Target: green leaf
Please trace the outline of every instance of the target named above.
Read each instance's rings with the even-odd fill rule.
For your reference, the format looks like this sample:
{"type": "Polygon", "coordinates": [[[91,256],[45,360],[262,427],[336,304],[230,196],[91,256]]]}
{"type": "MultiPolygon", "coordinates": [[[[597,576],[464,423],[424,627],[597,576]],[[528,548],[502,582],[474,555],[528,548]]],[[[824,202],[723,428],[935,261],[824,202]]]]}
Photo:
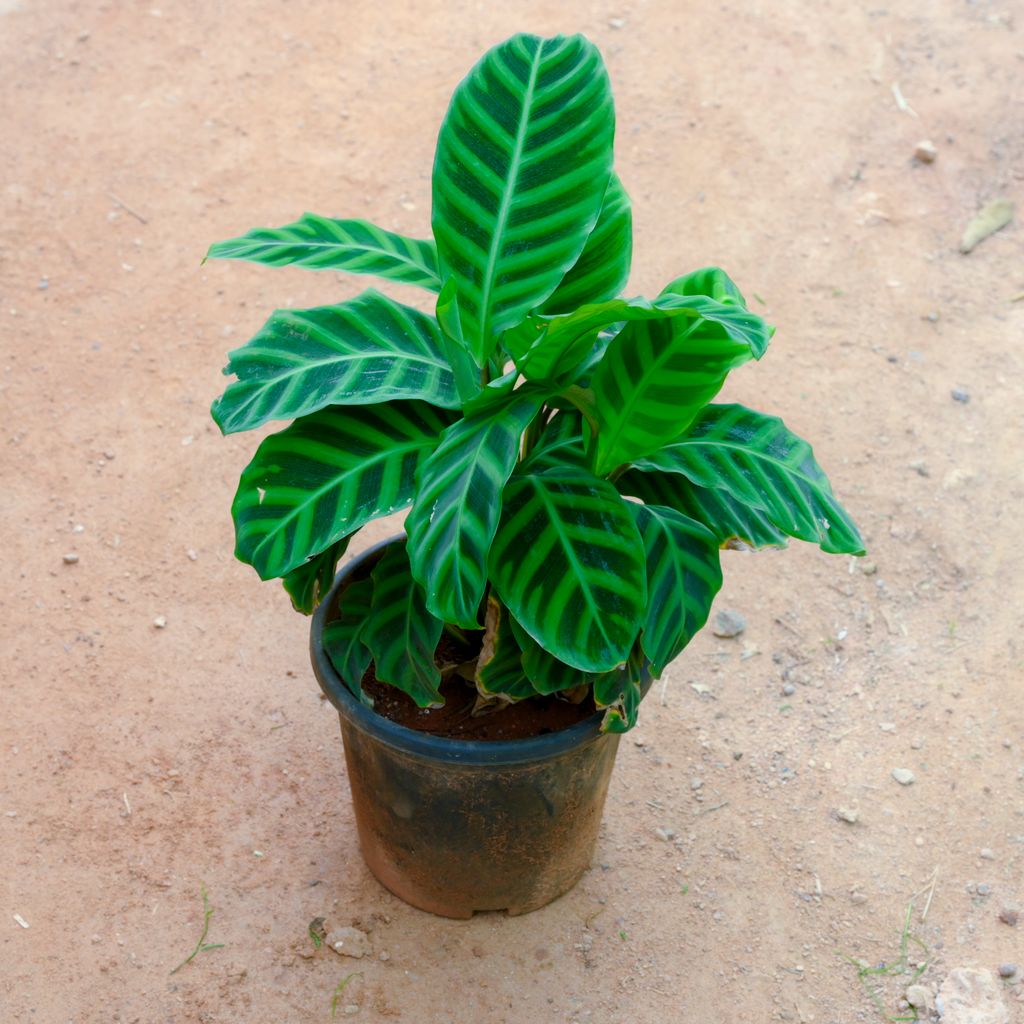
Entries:
{"type": "Polygon", "coordinates": [[[648,503],[667,506],[705,525],[718,540],[720,547],[734,547],[738,543],[754,548],[784,548],[787,544],[786,535],[773,524],[764,511],[743,504],[723,489],[698,487],[680,474],[630,470],[615,482],[622,493],[635,496],[648,503]]]}
{"type": "Polygon", "coordinates": [[[582,433],[582,418],[576,411],[558,412],[545,426],[536,445],[524,462],[523,467],[525,471],[539,472],[546,469],[567,464],[583,469],[586,465],[582,433]]]}
{"type": "Polygon", "coordinates": [[[657,678],[706,623],[714,598],[723,583],[717,539],[706,527],[669,507],[628,503],[628,507],[637,524],[646,554],[648,602],[642,624],[641,643],[643,652],[651,664],[653,673],[657,678]]]}
{"type": "Polygon", "coordinates": [[[548,315],[570,313],[583,304],[600,302],[618,295],[627,282],[630,273],[632,250],[632,211],[629,197],[617,175],[613,172],[609,180],[598,220],[586,243],[580,256],[543,307],[543,312],[548,315]]]}
{"type": "Polygon", "coordinates": [[[653,451],[680,434],[722,386],[728,371],[752,358],[751,346],[733,337],[720,322],[686,316],[631,322],[612,340],[589,385],[594,394],[597,431],[593,448],[594,470],[600,477],[653,451]]]}
{"type": "Polygon", "coordinates": [[[566,465],[535,473],[514,474],[505,489],[503,514],[490,556],[490,576],[499,597],[527,632],[560,661],[586,671],[606,671],[624,662],[636,636],[646,598],[642,547],[638,532],[622,498],[608,482],[598,479],[585,470],[566,465]]]}
{"type": "Polygon", "coordinates": [[[377,680],[390,684],[405,692],[421,707],[444,704],[439,689],[441,674],[435,663],[434,657],[444,623],[428,611],[422,591],[412,576],[405,545],[397,543],[388,548],[372,572],[373,596],[370,614],[361,637],[372,654],[377,680]]]}
{"type": "Polygon", "coordinates": [[[247,344],[231,352],[224,372],[239,377],[213,405],[212,416],[225,434],[251,429],[271,420],[294,419],[331,405],[365,405],[406,398],[420,399],[448,409],[459,405],[455,381],[443,351],[439,331],[434,319],[370,289],[348,303],[303,310],[278,310],[247,344]]]}
{"type": "Polygon", "coordinates": [[[335,577],[337,563],[346,551],[351,537],[345,537],[319,554],[313,556],[304,563],[285,575],[282,579],[283,586],[290,596],[294,609],[305,614],[311,614],[330,589],[335,577]]]}
{"type": "Polygon", "coordinates": [[[243,260],[276,266],[293,264],[313,269],[341,270],[353,273],[368,274],[437,291],[441,286],[434,243],[429,240],[410,239],[359,219],[337,220],[306,213],[298,221],[280,228],[258,228],[238,238],[212,244],[206,258],[243,260]]]}
{"type": "Polygon", "coordinates": [[[536,691],[523,669],[520,647],[512,630],[513,621],[507,610],[492,595],[488,595],[485,634],[477,664],[476,679],[478,691],[485,697],[499,697],[511,701],[517,701],[535,695],[536,691]]]}
{"type": "Polygon", "coordinates": [[[814,458],[811,446],[789,430],[780,419],[733,404],[709,406],[698,415],[685,434],[639,461],[636,468],[680,473],[701,487],[722,489],[739,502],[764,512],[773,525],[789,536],[818,544],[828,553],[864,554],[864,544],[853,521],[835,498],[826,476],[814,458]]]}
{"type": "Polygon", "coordinates": [[[283,575],[300,566],[311,555],[321,551],[373,519],[405,507],[413,499],[417,467],[437,445],[440,433],[451,423],[451,415],[422,402],[391,402],[384,405],[326,409],[307,416],[263,441],[249,465],[243,471],[232,507],[236,533],[236,557],[253,566],[264,580],[283,575]]]}
{"type": "Polygon", "coordinates": [[[481,390],[480,370],[465,347],[458,302],[457,283],[454,279],[449,279],[441,290],[436,305],[436,318],[440,331],[442,347],[453,373],[460,398],[464,404],[472,400],[481,390]]]}
{"type": "Polygon", "coordinates": [[[443,621],[470,628],[479,628],[479,613],[487,582],[487,557],[500,517],[502,491],[518,460],[521,435],[540,408],[542,396],[521,390],[513,393],[507,404],[457,422],[445,431],[435,452],[425,460],[418,474],[418,492],[406,522],[409,554],[413,575],[425,587],[427,607],[443,621]]]}
{"type": "Polygon", "coordinates": [[[633,728],[636,723],[640,704],[643,695],[641,685],[644,678],[645,660],[639,649],[633,649],[627,663],[621,670],[604,674],[595,681],[593,690],[595,703],[599,709],[607,709],[600,730],[606,733],[624,733],[633,728]]]}
{"type": "Polygon", "coordinates": [[[739,289],[729,276],[718,267],[705,267],[689,273],[674,280],[662,290],[662,295],[692,296],[697,295],[706,296],[720,303],[737,305],[746,311],[747,303],[739,289]]]}
{"type": "Polygon", "coordinates": [[[433,229],[443,276],[457,279],[462,325],[467,345],[478,365],[485,365],[501,332],[520,323],[528,312],[548,299],[580,255],[598,217],[611,172],[614,113],[608,77],[598,50],[582,36],[543,38],[519,34],[490,50],[456,89],[439,136],[433,176],[433,229]]]}
{"type": "Polygon", "coordinates": [[[526,676],[535,692],[546,695],[573,689],[581,685],[591,685],[599,674],[585,672],[565,664],[546,651],[519,623],[511,619],[512,632],[521,651],[521,670],[526,676]]]}
{"type": "Polygon", "coordinates": [[[371,654],[362,637],[370,617],[374,589],[372,579],[367,578],[349,583],[342,591],[338,603],[338,617],[325,626],[322,635],[323,646],[338,674],[354,696],[368,706],[372,706],[372,701],[362,688],[362,681],[371,661],[371,654]]]}

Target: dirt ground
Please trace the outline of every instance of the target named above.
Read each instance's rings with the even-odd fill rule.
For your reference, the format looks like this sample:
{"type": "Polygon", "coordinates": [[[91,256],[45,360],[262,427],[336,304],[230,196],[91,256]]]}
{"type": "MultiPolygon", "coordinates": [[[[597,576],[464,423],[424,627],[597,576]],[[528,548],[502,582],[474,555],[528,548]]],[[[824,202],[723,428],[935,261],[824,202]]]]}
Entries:
{"type": "MultiPolygon", "coordinates": [[[[1024,929],[998,920],[1024,898],[1023,418],[1024,232],[1014,223],[964,257],[956,249],[967,220],[992,197],[1024,198],[1024,10],[1015,2],[815,2],[328,3],[0,0],[0,255],[3,676],[0,740],[0,1022],[299,1023],[337,1018],[422,1024],[867,1022],[884,1019],[845,955],[871,965],[896,963],[909,905],[909,954],[933,989],[956,967],[1024,963],[1024,929]],[[748,629],[733,641],[702,635],[654,688],[620,754],[594,868],[570,895],[525,919],[490,913],[454,923],[407,908],[372,880],[357,851],[336,716],[320,698],[307,661],[307,626],[280,589],[233,560],[229,503],[254,437],[220,438],[208,415],[226,350],[244,342],[276,306],[321,304],[357,294],[365,279],[200,261],[209,242],[313,210],[425,235],[435,132],[453,86],[486,47],[515,31],[583,31],[603,49],[618,98],[617,168],[635,202],[634,293],[655,294],[670,277],[708,263],[722,264],[779,330],[767,359],[736,374],[724,395],[779,414],[808,438],[864,532],[870,555],[859,562],[806,549],[725,556],[726,584],[716,606],[744,613],[748,629]],[[312,946],[306,929],[315,916],[369,931],[373,955],[357,962],[312,946]],[[213,908],[205,952],[173,976],[203,928],[202,886],[213,908]],[[914,162],[915,145],[928,137],[939,152],[933,164],[914,162]],[[892,769],[910,769],[917,781],[901,787],[892,769]]],[[[897,1002],[911,977],[882,977],[884,1013],[910,1019],[897,1002]]],[[[999,982],[1009,1021],[1024,1021],[1022,984],[999,982]]],[[[425,293],[398,288],[391,293],[427,308],[425,293]]]]}

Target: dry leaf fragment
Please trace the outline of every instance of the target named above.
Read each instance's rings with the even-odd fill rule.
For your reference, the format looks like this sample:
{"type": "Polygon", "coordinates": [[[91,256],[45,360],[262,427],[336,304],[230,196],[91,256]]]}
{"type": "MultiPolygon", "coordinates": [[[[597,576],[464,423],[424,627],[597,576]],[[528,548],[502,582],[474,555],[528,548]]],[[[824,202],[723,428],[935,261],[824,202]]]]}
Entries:
{"type": "Polygon", "coordinates": [[[1011,200],[1001,197],[988,202],[972,219],[967,226],[960,244],[960,252],[965,254],[970,252],[982,241],[1007,225],[1012,221],[1015,209],[1014,204],[1011,200]]]}

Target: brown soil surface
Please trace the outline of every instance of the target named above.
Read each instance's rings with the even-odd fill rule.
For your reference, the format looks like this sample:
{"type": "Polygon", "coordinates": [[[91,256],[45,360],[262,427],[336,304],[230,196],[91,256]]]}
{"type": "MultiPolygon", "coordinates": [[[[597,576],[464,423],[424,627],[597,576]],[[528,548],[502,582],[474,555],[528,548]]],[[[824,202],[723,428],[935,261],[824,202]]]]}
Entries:
{"type": "MultiPolygon", "coordinates": [[[[847,1024],[881,1019],[844,954],[872,964],[896,962],[905,912],[929,956],[922,982],[936,987],[953,967],[1024,961],[1024,931],[998,920],[1004,903],[1024,903],[1023,405],[1024,243],[1018,220],[965,256],[956,251],[967,220],[992,197],[1022,200],[1024,17],[1011,0],[735,3],[328,3],[0,0],[0,274],[4,658],[0,750],[0,1021],[39,1024],[328,1022],[338,987],[338,1019],[480,1024],[721,1022],[847,1024]],[[274,306],[312,306],[357,294],[366,280],[200,261],[208,242],[310,211],[369,218],[415,236],[427,233],[434,135],[452,87],[486,46],[516,30],[587,32],[604,50],[617,94],[619,171],[636,204],[633,292],[652,294],[674,275],[709,262],[724,265],[779,330],[765,361],[736,373],[724,397],[778,413],[807,437],[867,536],[868,560],[828,557],[814,550],[724,555],[726,582],[717,607],[743,611],[749,626],[735,641],[702,635],[644,700],[639,728],[622,743],[594,868],[569,896],[523,919],[490,914],[455,923],[409,909],[375,883],[358,855],[337,724],[308,670],[307,627],[280,589],[234,561],[228,506],[254,437],[221,438],[207,416],[226,351],[254,333],[274,306]],[[372,954],[358,962],[312,946],[306,927],[319,917],[368,932],[372,954]],[[205,952],[171,976],[201,935],[203,884],[213,908],[205,952]],[[925,137],[939,152],[931,165],[912,159],[925,137]],[[913,771],[913,785],[894,782],[893,768],[913,771]]],[[[1011,1021],[1024,1019],[1020,984],[1001,982],[1011,1021]]],[[[884,984],[885,1011],[899,1016],[900,978],[884,984]]],[[[394,532],[393,521],[367,532],[366,543],[394,532]]],[[[392,292],[427,309],[422,292],[392,292]]]]}

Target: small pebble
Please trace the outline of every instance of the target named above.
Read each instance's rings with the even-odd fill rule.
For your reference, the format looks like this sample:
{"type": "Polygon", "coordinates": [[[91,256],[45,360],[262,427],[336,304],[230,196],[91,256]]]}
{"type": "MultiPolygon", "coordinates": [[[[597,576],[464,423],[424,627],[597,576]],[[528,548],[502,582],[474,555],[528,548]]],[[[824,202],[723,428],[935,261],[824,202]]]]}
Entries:
{"type": "Polygon", "coordinates": [[[191,561],[195,561],[199,558],[197,552],[193,549],[190,548],[186,550],[186,554],[187,558],[191,561]]]}
{"type": "Polygon", "coordinates": [[[626,19],[619,17],[613,17],[608,20],[608,27],[614,30],[621,30],[626,24],[626,19]]]}
{"type": "Polygon", "coordinates": [[[889,722],[879,722],[879,728],[884,732],[890,733],[896,731],[896,724],[889,722]]]}
{"type": "Polygon", "coordinates": [[[901,785],[908,786],[914,783],[916,778],[913,772],[905,768],[896,768],[892,770],[892,777],[901,785]]]}
{"type": "Polygon", "coordinates": [[[732,638],[738,636],[745,630],[746,624],[745,617],[739,612],[732,610],[724,610],[716,614],[712,629],[715,636],[722,638],[732,638]]]}
{"type": "Polygon", "coordinates": [[[837,810],[837,815],[841,820],[851,824],[856,824],[859,820],[859,812],[855,809],[843,807],[839,807],[837,810]]]}
{"type": "Polygon", "coordinates": [[[345,927],[332,930],[327,936],[326,942],[334,951],[341,955],[356,958],[361,958],[371,951],[371,946],[369,938],[365,933],[353,927],[345,927]]]}
{"type": "Polygon", "coordinates": [[[670,828],[662,828],[660,827],[655,829],[655,833],[662,841],[669,842],[675,838],[675,831],[670,828]]]}
{"type": "Polygon", "coordinates": [[[999,976],[1005,979],[1013,978],[1018,973],[1019,969],[1018,965],[1015,963],[1004,963],[999,965],[998,970],[999,976]]]}
{"type": "Polygon", "coordinates": [[[915,148],[914,153],[915,159],[921,163],[930,164],[934,162],[938,154],[937,149],[931,141],[926,139],[919,142],[915,148]]]}
{"type": "Polygon", "coordinates": [[[386,951],[382,951],[379,955],[379,961],[386,962],[390,960],[390,954],[386,951]]]}
{"type": "Polygon", "coordinates": [[[990,895],[992,890],[990,885],[987,883],[980,883],[977,887],[977,894],[984,897],[990,895]]]}
{"type": "Polygon", "coordinates": [[[927,1009],[932,1001],[932,993],[925,985],[915,984],[908,987],[906,991],[906,1000],[909,1005],[919,1009],[927,1009]]]}
{"type": "Polygon", "coordinates": [[[910,744],[911,748],[915,750],[920,750],[923,746],[923,741],[920,737],[915,737],[910,744]]]}
{"type": "Polygon", "coordinates": [[[970,395],[965,389],[959,388],[954,388],[951,392],[951,396],[953,400],[965,404],[970,401],[970,395]]]}
{"type": "Polygon", "coordinates": [[[1011,927],[1016,927],[1019,921],[1019,912],[1016,907],[1010,905],[1006,905],[1002,907],[998,916],[1001,922],[1011,927]]]}
{"type": "Polygon", "coordinates": [[[690,783],[691,787],[691,790],[696,791],[702,788],[704,784],[700,778],[692,778],[690,783]]]}
{"type": "Polygon", "coordinates": [[[63,555],[63,562],[68,565],[75,564],[79,562],[79,554],[71,552],[63,555]]]}
{"type": "Polygon", "coordinates": [[[344,1011],[345,1015],[352,1016],[358,1014],[360,1010],[360,1006],[356,1004],[349,1004],[345,1006],[344,1011]]]}
{"type": "Polygon", "coordinates": [[[979,853],[980,858],[986,860],[995,860],[995,854],[991,849],[987,848],[982,848],[979,853]]]}
{"type": "Polygon", "coordinates": [[[782,693],[786,696],[792,696],[797,691],[794,685],[790,683],[786,683],[782,689],[782,693]]]}
{"type": "Polygon", "coordinates": [[[877,565],[873,562],[863,561],[860,566],[862,573],[867,576],[871,576],[877,573],[877,565]]]}
{"type": "Polygon", "coordinates": [[[153,622],[153,626],[158,629],[162,629],[166,628],[167,624],[167,620],[165,616],[161,615],[154,618],[153,622]]]}

